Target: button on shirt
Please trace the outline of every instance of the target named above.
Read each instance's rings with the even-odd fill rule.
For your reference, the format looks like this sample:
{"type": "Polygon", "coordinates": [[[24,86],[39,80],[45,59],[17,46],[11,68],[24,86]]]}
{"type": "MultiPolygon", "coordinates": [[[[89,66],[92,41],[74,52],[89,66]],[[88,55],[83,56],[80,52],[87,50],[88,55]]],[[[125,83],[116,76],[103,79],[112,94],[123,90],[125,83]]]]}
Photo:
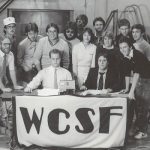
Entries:
{"type": "MultiPolygon", "coordinates": [[[[54,78],[55,68],[51,66],[46,68],[45,68],[39,72],[27,86],[28,87],[32,89],[36,89],[42,82],[43,88],[49,88],[54,89],[54,78]]],[[[67,70],[61,67],[58,67],[57,70],[57,84],[59,89],[59,82],[62,80],[72,80],[72,78],[71,73],[67,70]]]]}
{"type": "MultiPolygon", "coordinates": [[[[15,70],[14,65],[14,56],[12,52],[11,51],[7,54],[6,59],[6,67],[9,67],[9,70],[15,70]]],[[[0,69],[3,70],[3,66],[4,56],[5,55],[1,50],[0,53],[0,69]]]]}

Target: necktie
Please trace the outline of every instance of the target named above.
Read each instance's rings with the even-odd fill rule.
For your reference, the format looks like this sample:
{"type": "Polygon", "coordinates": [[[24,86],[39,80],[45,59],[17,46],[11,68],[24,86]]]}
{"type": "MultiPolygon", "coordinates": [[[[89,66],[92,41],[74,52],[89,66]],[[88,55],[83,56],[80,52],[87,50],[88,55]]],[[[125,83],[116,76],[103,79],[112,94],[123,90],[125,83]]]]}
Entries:
{"type": "Polygon", "coordinates": [[[3,66],[1,74],[1,78],[3,78],[4,84],[5,85],[7,81],[6,74],[6,65],[7,61],[6,57],[7,59],[6,55],[5,53],[3,61],[3,66]]]}
{"type": "Polygon", "coordinates": [[[6,53],[3,58],[3,63],[1,73],[1,77],[4,77],[6,74],[6,53]]]}
{"type": "Polygon", "coordinates": [[[55,69],[54,74],[54,89],[58,89],[57,78],[57,69],[55,69]]]}
{"type": "Polygon", "coordinates": [[[100,73],[99,83],[98,90],[102,90],[103,88],[103,77],[104,73],[100,73]]]}

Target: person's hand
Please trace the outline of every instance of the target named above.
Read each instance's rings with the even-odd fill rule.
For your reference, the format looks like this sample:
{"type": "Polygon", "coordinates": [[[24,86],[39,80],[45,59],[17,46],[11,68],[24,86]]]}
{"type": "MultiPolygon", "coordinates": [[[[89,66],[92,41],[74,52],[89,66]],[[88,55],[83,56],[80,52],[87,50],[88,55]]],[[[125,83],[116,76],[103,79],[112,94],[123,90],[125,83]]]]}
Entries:
{"type": "Polygon", "coordinates": [[[83,92],[80,94],[83,96],[85,96],[89,94],[89,91],[87,90],[83,92]]]}
{"type": "Polygon", "coordinates": [[[130,91],[128,95],[128,98],[131,100],[135,100],[135,97],[134,92],[130,91]]]}
{"type": "Polygon", "coordinates": [[[98,94],[108,94],[110,92],[106,89],[101,89],[103,90],[98,90],[98,94]]]}
{"type": "Polygon", "coordinates": [[[5,92],[11,92],[13,90],[10,88],[3,88],[2,91],[5,92]]]}
{"type": "Polygon", "coordinates": [[[23,68],[25,72],[29,71],[30,69],[30,68],[24,65],[23,68]]]}
{"type": "Polygon", "coordinates": [[[123,89],[118,93],[121,94],[125,94],[129,92],[129,90],[127,89],[123,89]]]}
{"type": "Polygon", "coordinates": [[[20,90],[24,88],[23,86],[15,85],[14,88],[16,90],[20,90]]]}
{"type": "Polygon", "coordinates": [[[31,88],[27,86],[24,90],[24,92],[31,93],[32,91],[32,89],[31,88]]]}
{"type": "Polygon", "coordinates": [[[80,87],[81,92],[82,91],[87,90],[87,87],[83,85],[83,86],[80,87]]]}

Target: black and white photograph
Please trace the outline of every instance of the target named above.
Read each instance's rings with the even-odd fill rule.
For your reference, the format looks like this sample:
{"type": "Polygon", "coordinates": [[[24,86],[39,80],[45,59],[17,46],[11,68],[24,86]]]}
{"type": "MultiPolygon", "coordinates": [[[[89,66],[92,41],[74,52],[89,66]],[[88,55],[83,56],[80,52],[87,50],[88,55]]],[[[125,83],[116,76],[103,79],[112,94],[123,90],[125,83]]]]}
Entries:
{"type": "Polygon", "coordinates": [[[150,150],[150,4],[149,0],[0,0],[0,150],[150,150]]]}

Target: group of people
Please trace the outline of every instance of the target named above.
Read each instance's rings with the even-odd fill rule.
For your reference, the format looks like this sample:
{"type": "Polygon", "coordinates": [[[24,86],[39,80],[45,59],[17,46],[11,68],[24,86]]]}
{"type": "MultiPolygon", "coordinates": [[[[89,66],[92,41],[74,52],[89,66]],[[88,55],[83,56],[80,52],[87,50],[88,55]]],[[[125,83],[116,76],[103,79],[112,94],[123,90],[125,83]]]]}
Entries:
{"type": "Polygon", "coordinates": [[[130,27],[130,22],[126,19],[122,19],[118,21],[119,33],[116,38],[111,31],[103,31],[105,24],[104,18],[98,17],[93,20],[94,33],[91,28],[86,27],[89,18],[85,15],[79,15],[74,22],[69,21],[66,25],[63,33],[59,33],[59,29],[57,24],[53,23],[48,24],[46,28],[46,36],[42,36],[38,34],[38,27],[36,23],[28,23],[25,28],[26,38],[17,45],[15,43],[15,29],[16,27],[15,18],[9,17],[4,19],[4,35],[0,40],[0,85],[0,89],[4,92],[10,92],[13,85],[14,89],[24,89],[25,92],[29,92],[40,87],[46,88],[59,89],[59,84],[61,80],[70,80],[74,79],[76,82],[76,88],[79,90],[93,89],[93,92],[87,94],[99,94],[103,91],[104,93],[117,92],[128,93],[128,97],[132,100],[130,105],[131,115],[131,123],[133,118],[134,110],[136,110],[136,128],[137,130],[134,136],[137,139],[139,139],[147,137],[147,124],[148,126],[147,116],[149,108],[150,90],[150,44],[145,39],[145,30],[144,26],[140,24],[136,24],[130,27]],[[18,82],[23,85],[19,87],[18,82]],[[12,86],[9,83],[11,78],[12,86]],[[6,70],[8,66],[9,70],[6,70]]]}

